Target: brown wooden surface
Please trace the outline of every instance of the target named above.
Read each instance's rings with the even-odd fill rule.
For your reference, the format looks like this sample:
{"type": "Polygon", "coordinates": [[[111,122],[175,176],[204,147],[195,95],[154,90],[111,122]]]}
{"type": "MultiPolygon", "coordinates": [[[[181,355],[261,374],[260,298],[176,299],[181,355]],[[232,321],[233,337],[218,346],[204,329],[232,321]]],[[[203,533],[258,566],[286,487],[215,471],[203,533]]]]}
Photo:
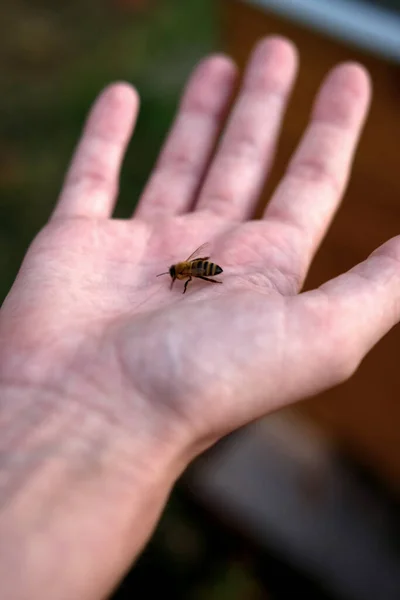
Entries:
{"type": "MultiPolygon", "coordinates": [[[[341,207],[315,260],[306,283],[306,288],[314,287],[324,281],[339,274],[365,258],[376,247],[391,237],[400,233],[400,67],[341,43],[332,40],[328,37],[240,1],[225,0],[221,5],[221,29],[224,51],[230,54],[242,69],[254,42],[267,34],[279,34],[291,38],[298,47],[300,55],[300,70],[285,122],[276,163],[261,199],[260,207],[265,206],[271,191],[278,181],[308,119],[315,94],[327,71],[339,62],[350,60],[360,61],[367,67],[372,77],[374,92],[372,107],[356,156],[352,177],[341,207]]],[[[400,328],[396,327],[372,350],[355,375],[346,383],[315,398],[296,405],[300,413],[316,421],[328,432],[332,434],[360,459],[397,488],[400,482],[400,328]]]]}

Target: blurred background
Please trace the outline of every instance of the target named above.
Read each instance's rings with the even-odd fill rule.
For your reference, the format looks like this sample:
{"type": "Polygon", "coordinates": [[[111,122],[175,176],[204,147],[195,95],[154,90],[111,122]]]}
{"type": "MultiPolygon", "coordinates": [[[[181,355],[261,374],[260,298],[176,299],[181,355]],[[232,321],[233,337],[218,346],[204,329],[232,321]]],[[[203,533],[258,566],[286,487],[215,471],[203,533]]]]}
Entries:
{"type": "MultiPolygon", "coordinates": [[[[120,198],[116,216],[128,217],[150,172],[172,120],[185,81],[197,62],[215,49],[230,53],[241,68],[258,37],[277,33],[290,37],[299,48],[301,60],[300,74],[287,114],[276,163],[260,201],[260,209],[265,205],[304,129],[315,93],[328,70],[340,61],[360,60],[371,73],[374,89],[372,110],[355,161],[353,176],[343,203],[311,270],[306,287],[313,287],[364,259],[375,247],[400,232],[400,0],[72,0],[63,3],[46,0],[3,0],[0,9],[0,114],[0,300],[4,300],[30,242],[49,217],[89,107],[101,89],[111,81],[123,79],[135,84],[141,96],[141,114],[123,166],[120,198]]],[[[400,598],[400,527],[398,506],[400,477],[400,422],[399,331],[397,327],[374,348],[351,381],[292,408],[280,411],[222,440],[217,446],[199,458],[178,482],[151,542],[111,598],[151,597],[168,591],[175,599],[287,600],[305,593],[308,599],[345,600],[394,600],[400,598]]]]}

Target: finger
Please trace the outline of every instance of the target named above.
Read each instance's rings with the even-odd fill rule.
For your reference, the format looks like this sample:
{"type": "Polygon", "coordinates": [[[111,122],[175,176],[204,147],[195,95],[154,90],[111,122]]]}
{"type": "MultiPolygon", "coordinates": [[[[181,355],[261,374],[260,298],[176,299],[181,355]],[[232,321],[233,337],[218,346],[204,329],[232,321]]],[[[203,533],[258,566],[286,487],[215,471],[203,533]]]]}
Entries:
{"type": "Polygon", "coordinates": [[[76,150],[66,177],[53,217],[109,217],[112,213],[118,190],[118,180],[123,157],[137,116],[139,101],[137,94],[133,88],[124,83],[118,83],[106,88],[95,103],[89,115],[80,141],[76,150]]]}
{"type": "Polygon", "coordinates": [[[219,148],[203,187],[196,210],[209,210],[229,218],[240,220],[251,214],[273,158],[278,134],[284,111],[296,72],[297,60],[295,49],[289,42],[280,38],[268,38],[257,45],[245,74],[243,85],[219,148]]]}
{"type": "Polygon", "coordinates": [[[187,212],[191,207],[211,154],[221,122],[222,116],[232,92],[236,76],[236,68],[230,60],[222,56],[214,56],[199,65],[190,80],[183,98],[174,124],[152,175],[143,193],[134,215],[144,218],[152,218],[157,215],[179,214],[187,212]]]}
{"type": "Polygon", "coordinates": [[[280,244],[287,249],[291,259],[288,269],[301,283],[304,279],[311,261],[336,212],[347,183],[355,151],[368,108],[370,96],[370,86],[367,74],[363,68],[355,64],[346,64],[333,70],[323,85],[316,101],[310,123],[281,183],[278,187],[265,211],[265,219],[270,223],[279,224],[280,244]]]}
{"type": "Polygon", "coordinates": [[[310,337],[319,348],[318,352],[326,353],[327,359],[334,362],[333,376],[339,381],[347,378],[356,370],[363,359],[376,343],[398,323],[400,318],[400,235],[384,244],[370,255],[366,260],[345,273],[329,281],[316,290],[302,294],[299,298],[303,298],[309,306],[316,305],[319,310],[319,334],[310,337]]]}

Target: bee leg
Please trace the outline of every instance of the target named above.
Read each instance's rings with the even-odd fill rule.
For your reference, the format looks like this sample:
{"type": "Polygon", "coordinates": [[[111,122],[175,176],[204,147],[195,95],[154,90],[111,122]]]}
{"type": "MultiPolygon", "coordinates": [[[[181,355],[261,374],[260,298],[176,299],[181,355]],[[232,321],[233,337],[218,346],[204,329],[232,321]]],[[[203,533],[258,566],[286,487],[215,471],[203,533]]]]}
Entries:
{"type": "Polygon", "coordinates": [[[188,284],[192,279],[192,277],[189,277],[189,280],[188,278],[184,285],[184,289],[183,294],[187,291],[186,290],[188,284]]]}
{"type": "Polygon", "coordinates": [[[176,278],[173,278],[171,282],[170,288],[172,291],[172,288],[176,278]]]}
{"type": "Polygon", "coordinates": [[[220,281],[203,276],[201,276],[199,275],[198,277],[204,280],[215,283],[221,283],[221,284],[224,282],[220,281]]]}

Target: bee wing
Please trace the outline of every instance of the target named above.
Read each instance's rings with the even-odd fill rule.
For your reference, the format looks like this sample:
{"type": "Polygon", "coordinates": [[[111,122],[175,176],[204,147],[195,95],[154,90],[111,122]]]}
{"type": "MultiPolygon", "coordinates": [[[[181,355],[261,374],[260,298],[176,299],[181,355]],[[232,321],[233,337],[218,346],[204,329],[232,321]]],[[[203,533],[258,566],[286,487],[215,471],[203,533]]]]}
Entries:
{"type": "Polygon", "coordinates": [[[185,262],[188,262],[192,260],[196,257],[199,257],[200,253],[202,253],[205,248],[209,247],[209,243],[207,242],[206,242],[195,250],[186,260],[185,262]]]}

